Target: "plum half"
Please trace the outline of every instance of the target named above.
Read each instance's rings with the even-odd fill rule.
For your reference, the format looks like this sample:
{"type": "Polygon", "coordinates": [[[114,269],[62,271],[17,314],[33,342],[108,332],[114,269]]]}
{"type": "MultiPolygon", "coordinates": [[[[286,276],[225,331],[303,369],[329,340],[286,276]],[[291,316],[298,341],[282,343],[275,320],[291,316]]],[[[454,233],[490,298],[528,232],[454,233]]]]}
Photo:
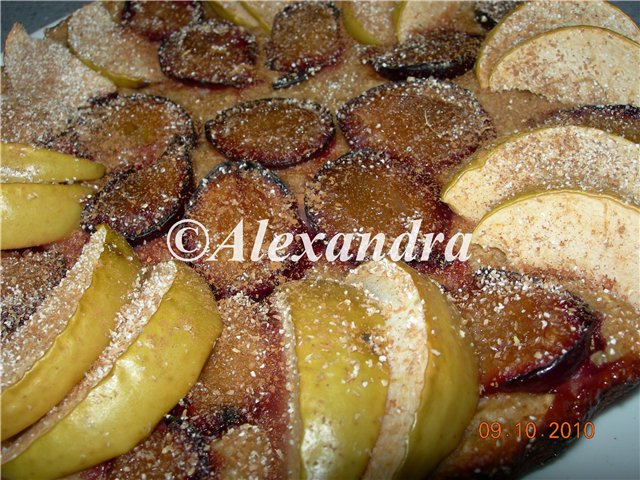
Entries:
{"type": "Polygon", "coordinates": [[[196,142],[196,135],[194,125],[188,113],[180,106],[163,97],[138,94],[102,97],[94,100],[91,106],[81,110],[66,132],[51,142],[51,148],[94,160],[105,165],[108,171],[122,172],[133,166],[147,165],[160,158],[170,144],[179,141],[190,147],[196,142]]]}
{"type": "Polygon", "coordinates": [[[341,129],[352,148],[369,148],[388,152],[391,156],[409,160],[421,168],[437,173],[444,167],[457,164],[467,155],[471,154],[483,143],[494,137],[495,133],[490,119],[481,106],[473,93],[447,81],[430,78],[412,81],[383,84],[370,90],[346,103],[338,112],[337,117],[341,129]]]}
{"type": "Polygon", "coordinates": [[[280,98],[268,98],[239,104],[222,112],[213,120],[207,122],[205,129],[207,138],[216,148],[228,158],[237,161],[253,161],[269,167],[286,167],[313,158],[322,152],[335,136],[335,130],[331,113],[321,105],[308,101],[280,98]]]}
{"type": "Polygon", "coordinates": [[[288,6],[275,17],[270,38],[266,48],[267,52],[267,67],[286,75],[274,83],[273,88],[285,88],[308,78],[323,68],[336,63],[344,49],[344,41],[340,33],[339,10],[330,3],[318,2],[298,2],[288,6]]]}
{"type": "Polygon", "coordinates": [[[170,146],[160,159],[150,165],[117,175],[87,203],[83,211],[82,222],[84,227],[91,230],[100,224],[108,224],[130,241],[137,241],[161,231],[169,222],[179,214],[189,197],[193,181],[192,163],[184,145],[180,143],[170,146]]]}
{"type": "Polygon", "coordinates": [[[194,1],[164,1],[160,2],[148,1],[127,1],[123,4],[121,22],[125,26],[153,41],[163,41],[174,32],[185,26],[202,20],[204,16],[204,11],[200,2],[194,1]]]}
{"type": "MultiPolygon", "coordinates": [[[[396,237],[411,230],[411,222],[421,220],[420,234],[442,233],[446,236],[450,227],[451,213],[448,207],[439,200],[438,188],[429,174],[415,172],[404,162],[392,159],[389,155],[369,150],[351,151],[336,160],[327,162],[307,186],[305,198],[305,207],[308,218],[315,229],[326,234],[328,238],[341,233],[370,233],[372,240],[377,233],[385,233],[384,253],[390,248],[396,237]]],[[[356,253],[361,241],[356,237],[351,249],[351,253],[356,253]]],[[[417,255],[422,251],[422,246],[417,244],[417,255]]]]}
{"type": "Polygon", "coordinates": [[[391,80],[403,80],[409,77],[425,78],[429,77],[444,78],[452,78],[467,72],[474,64],[483,37],[460,31],[447,30],[423,33],[414,35],[408,40],[395,46],[373,60],[372,65],[379,74],[391,80]]]}
{"type": "MultiPolygon", "coordinates": [[[[204,256],[193,262],[193,266],[214,288],[218,297],[225,297],[241,292],[255,298],[266,295],[291,272],[295,269],[296,265],[290,258],[284,261],[271,261],[267,255],[267,249],[276,235],[294,234],[292,242],[277,252],[280,256],[297,254],[301,249],[301,240],[295,235],[302,232],[304,228],[298,215],[296,203],[290,191],[274,173],[257,164],[248,162],[220,164],[210,171],[200,184],[190,200],[185,213],[185,219],[199,221],[204,225],[210,236],[209,247],[204,256]],[[231,245],[237,235],[225,241],[242,220],[244,241],[241,246],[244,261],[232,260],[235,251],[228,248],[219,249],[222,244],[231,245]],[[256,261],[250,260],[259,231],[259,222],[268,219],[268,225],[264,233],[264,241],[258,252],[260,258],[256,261]],[[215,254],[215,259],[210,258],[215,254]]],[[[202,237],[189,230],[183,238],[189,250],[203,251],[202,237]]]]}
{"type": "Polygon", "coordinates": [[[253,70],[256,62],[257,53],[255,36],[243,28],[222,20],[210,20],[206,22],[187,26],[175,32],[164,41],[158,52],[161,68],[164,74],[178,80],[189,81],[207,84],[241,87],[255,81],[253,70]]]}
{"type": "Polygon", "coordinates": [[[480,379],[485,395],[497,391],[548,391],[574,370],[588,353],[589,342],[595,326],[595,318],[590,310],[582,300],[558,286],[548,284],[537,278],[503,270],[482,269],[475,273],[475,281],[452,294],[459,308],[474,342],[480,366],[480,379]]]}

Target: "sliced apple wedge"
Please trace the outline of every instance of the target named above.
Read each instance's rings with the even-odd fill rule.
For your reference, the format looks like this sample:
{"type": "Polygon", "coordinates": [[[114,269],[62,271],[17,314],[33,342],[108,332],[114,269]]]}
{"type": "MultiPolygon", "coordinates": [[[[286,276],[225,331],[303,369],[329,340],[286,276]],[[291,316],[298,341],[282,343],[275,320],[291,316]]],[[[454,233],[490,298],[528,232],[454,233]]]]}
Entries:
{"type": "Polygon", "coordinates": [[[475,410],[478,399],[478,372],[474,354],[468,341],[461,332],[459,316],[449,304],[437,284],[403,264],[384,260],[364,264],[347,276],[347,281],[363,289],[381,304],[386,315],[386,354],[389,367],[389,383],[386,410],[379,435],[364,477],[368,479],[391,478],[422,478],[433,470],[443,458],[455,448],[475,410]]]}
{"type": "Polygon", "coordinates": [[[479,33],[483,30],[474,20],[473,2],[445,0],[441,1],[408,0],[398,2],[393,14],[393,18],[398,42],[402,43],[410,39],[413,35],[436,30],[443,30],[450,29],[452,24],[456,24],[456,29],[473,33],[479,33]]]}
{"type": "Polygon", "coordinates": [[[205,0],[203,3],[205,9],[209,14],[209,16],[218,17],[231,22],[239,26],[250,28],[260,27],[258,22],[242,4],[244,2],[232,1],[225,1],[205,0]]]}
{"type": "Polygon", "coordinates": [[[77,109],[88,104],[90,99],[115,92],[116,88],[112,82],[88,68],[64,46],[47,39],[43,40],[32,38],[20,23],[16,23],[7,35],[3,58],[4,64],[2,75],[2,139],[6,141],[32,143],[46,139],[63,131],[69,119],[77,113],[77,109]]]}
{"type": "Polygon", "coordinates": [[[138,88],[145,84],[158,82],[164,79],[159,65],[156,45],[144,38],[121,27],[111,16],[109,12],[101,2],[94,2],[79,9],[71,16],[68,25],[68,44],[72,52],[89,67],[111,80],[119,87],[138,88]]]}
{"type": "Polygon", "coordinates": [[[511,90],[527,90],[550,99],[577,104],[625,104],[640,106],[640,83],[638,79],[638,66],[640,62],[640,44],[611,30],[590,26],[562,27],[543,33],[521,43],[504,54],[493,66],[489,79],[489,87],[492,91],[511,90]]]}
{"type": "Polygon", "coordinates": [[[315,479],[332,478],[359,478],[365,470],[371,451],[379,435],[381,420],[384,415],[388,381],[388,368],[381,356],[379,341],[383,336],[385,320],[375,302],[365,296],[364,292],[355,287],[333,280],[309,280],[288,283],[276,291],[272,300],[284,323],[292,323],[299,381],[299,413],[301,420],[300,456],[301,478],[315,479]]]}
{"type": "Polygon", "coordinates": [[[101,226],[85,246],[80,258],[58,285],[51,292],[25,325],[3,345],[2,358],[2,440],[7,439],[35,422],[61,400],[76,385],[109,342],[109,336],[116,323],[116,314],[126,302],[140,268],[132,250],[123,238],[106,226],[101,226]]]}
{"type": "Polygon", "coordinates": [[[357,41],[362,44],[381,45],[389,45],[395,43],[396,39],[394,29],[394,12],[398,5],[398,2],[390,1],[378,1],[374,2],[341,2],[342,17],[344,25],[348,33],[357,41]]]}
{"type": "Polygon", "coordinates": [[[80,225],[80,218],[83,207],[83,200],[94,191],[90,187],[79,185],[59,185],[47,184],[16,183],[0,185],[0,222],[2,226],[0,233],[0,249],[15,249],[41,245],[61,240],[67,236],[80,225]]]}
{"type": "Polygon", "coordinates": [[[35,148],[29,145],[13,143],[2,143],[0,147],[0,155],[2,159],[0,166],[0,182],[5,183],[62,183],[100,179],[105,173],[105,167],[101,164],[62,153],[41,148],[35,148]]]}
{"type": "Polygon", "coordinates": [[[501,21],[488,35],[480,51],[476,65],[476,75],[482,88],[489,88],[489,79],[494,66],[502,55],[512,48],[537,35],[561,27],[584,25],[599,26],[616,32],[628,37],[636,42],[640,42],[640,30],[633,20],[619,9],[608,2],[602,1],[537,1],[524,3],[501,21]]]}
{"type": "Polygon", "coordinates": [[[470,162],[443,188],[442,198],[456,213],[476,223],[494,207],[518,194],[535,191],[567,188],[614,194],[629,203],[640,205],[640,145],[597,129],[577,126],[562,126],[541,128],[507,137],[497,144],[476,153],[470,162]]]}
{"type": "Polygon", "coordinates": [[[128,451],[149,434],[158,422],[194,384],[221,330],[221,323],[211,291],[205,282],[189,267],[170,261],[155,267],[127,305],[119,312],[118,321],[110,343],[82,380],[65,399],[34,425],[2,446],[3,478],[11,479],[36,478],[57,478],[89,467],[128,451]]]}
{"type": "Polygon", "coordinates": [[[249,1],[244,1],[240,2],[245,10],[255,19],[263,30],[270,34],[272,25],[276,15],[285,8],[289,4],[296,0],[278,0],[258,1],[253,0],[249,1]]]}
{"type": "Polygon", "coordinates": [[[419,478],[427,474],[455,447],[474,412],[478,398],[478,370],[471,346],[460,331],[459,317],[449,305],[438,285],[408,267],[386,260],[366,263],[354,270],[342,281],[320,279],[295,282],[282,285],[269,300],[285,325],[291,325],[299,383],[298,407],[301,420],[301,462],[304,478],[419,478]]]}
{"type": "Polygon", "coordinates": [[[504,252],[513,265],[524,270],[543,270],[584,281],[592,287],[607,289],[640,311],[640,271],[638,267],[638,257],[640,250],[640,208],[627,205],[612,196],[569,190],[557,190],[547,192],[522,195],[497,207],[484,217],[473,232],[473,242],[482,246],[496,248],[504,252]]]}

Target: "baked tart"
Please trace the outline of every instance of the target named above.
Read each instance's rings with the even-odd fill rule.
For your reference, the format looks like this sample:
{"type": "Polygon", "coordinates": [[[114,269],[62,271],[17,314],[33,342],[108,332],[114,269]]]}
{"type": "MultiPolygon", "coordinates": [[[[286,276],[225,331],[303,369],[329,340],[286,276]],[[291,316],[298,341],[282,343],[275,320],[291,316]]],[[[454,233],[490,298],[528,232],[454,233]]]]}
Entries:
{"type": "Polygon", "coordinates": [[[576,441],[596,435],[592,416],[640,385],[640,81],[640,30],[631,18],[608,2],[451,2],[128,1],[89,3],[34,39],[17,23],[7,37],[2,68],[0,233],[2,284],[2,479],[265,479],[518,478],[540,467],[576,441]]]}

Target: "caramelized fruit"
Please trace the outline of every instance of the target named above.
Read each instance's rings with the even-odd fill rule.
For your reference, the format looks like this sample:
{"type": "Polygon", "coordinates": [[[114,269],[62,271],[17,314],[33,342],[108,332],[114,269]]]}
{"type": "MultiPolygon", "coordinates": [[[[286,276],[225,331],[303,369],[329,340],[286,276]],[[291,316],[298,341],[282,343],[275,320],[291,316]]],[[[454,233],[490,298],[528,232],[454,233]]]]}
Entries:
{"type": "Polygon", "coordinates": [[[153,41],[162,41],[174,32],[190,24],[202,20],[204,13],[200,2],[194,1],[128,1],[124,2],[122,13],[122,24],[140,34],[153,41]]]}
{"type": "Polygon", "coordinates": [[[373,60],[373,67],[381,75],[392,80],[403,80],[409,77],[425,78],[429,77],[444,78],[452,78],[464,73],[473,66],[482,40],[480,36],[458,31],[435,31],[412,36],[409,40],[395,46],[373,60]]]}
{"type": "Polygon", "coordinates": [[[69,269],[65,277],[48,294],[26,324],[22,327],[3,344],[2,357],[2,437],[3,441],[33,424],[66,396],[81,379],[109,342],[109,335],[116,325],[118,311],[126,304],[139,272],[139,266],[133,257],[133,252],[123,239],[103,225],[93,236],[84,249],[78,262],[69,269]]]}
{"type": "Polygon", "coordinates": [[[206,22],[188,26],[174,33],[163,42],[158,52],[161,67],[164,74],[175,79],[198,82],[206,84],[215,84],[239,87],[255,82],[254,69],[257,54],[255,38],[253,34],[226,21],[218,20],[210,20],[206,22]]]}
{"type": "MultiPolygon", "coordinates": [[[[422,220],[420,234],[435,233],[448,234],[451,218],[450,209],[440,201],[437,187],[429,174],[413,172],[403,161],[394,160],[387,155],[369,150],[351,151],[336,160],[327,162],[308,185],[305,197],[305,208],[309,219],[316,229],[327,234],[328,238],[339,233],[370,233],[372,238],[380,232],[386,235],[384,251],[388,251],[396,236],[411,230],[411,220],[422,220]]],[[[419,244],[417,250],[418,256],[422,249],[419,244]]],[[[352,251],[358,250],[354,244],[352,251]]]]}
{"type": "Polygon", "coordinates": [[[23,252],[3,253],[0,265],[2,284],[1,306],[0,310],[2,338],[14,331],[29,319],[31,315],[42,302],[51,289],[55,287],[65,275],[66,269],[63,256],[56,252],[36,251],[27,250],[23,252]]]}
{"type": "Polygon", "coordinates": [[[314,102],[280,98],[270,98],[243,103],[221,112],[215,119],[207,122],[205,129],[207,137],[212,144],[229,159],[237,161],[253,161],[269,167],[284,167],[310,159],[322,152],[335,136],[335,130],[331,114],[327,109],[314,102]]]}
{"type": "Polygon", "coordinates": [[[107,465],[106,480],[119,480],[125,478],[145,478],[204,479],[210,472],[203,438],[186,422],[165,418],[155,428],[151,435],[128,452],[118,457],[107,465]]]}
{"type": "Polygon", "coordinates": [[[108,170],[120,172],[126,170],[132,166],[147,165],[160,158],[170,144],[180,140],[189,146],[195,142],[196,136],[192,120],[183,108],[167,99],[148,95],[135,94],[125,96],[105,97],[95,100],[92,106],[80,111],[79,115],[64,134],[53,141],[53,148],[92,159],[105,165],[108,170]]]}
{"type": "Polygon", "coordinates": [[[121,26],[109,11],[116,4],[108,2],[93,2],[75,11],[71,16],[68,23],[68,47],[79,59],[89,67],[105,77],[111,79],[118,87],[138,88],[148,83],[162,82],[164,78],[160,69],[156,52],[156,45],[147,39],[121,26]]]}
{"type": "Polygon", "coordinates": [[[40,148],[35,148],[29,145],[13,143],[1,143],[0,148],[0,154],[2,161],[0,168],[0,182],[5,183],[72,183],[78,181],[99,179],[105,174],[105,167],[98,163],[78,158],[62,153],[40,148]]]}
{"type": "Polygon", "coordinates": [[[640,108],[629,105],[589,105],[553,112],[548,115],[538,122],[534,122],[538,125],[552,126],[561,125],[576,125],[600,129],[612,134],[618,135],[636,143],[640,143],[640,108]]]}
{"type": "MultiPolygon", "coordinates": [[[[289,379],[285,354],[283,326],[279,319],[271,315],[267,304],[254,302],[240,294],[219,302],[220,312],[224,327],[213,351],[202,371],[198,382],[187,396],[185,401],[188,418],[199,433],[207,438],[223,438],[230,431],[246,425],[255,425],[266,435],[271,450],[278,450],[281,455],[263,457],[264,466],[268,467],[275,478],[283,478],[286,474],[289,448],[297,448],[289,444],[291,422],[289,409],[290,405],[291,386],[286,386],[289,379]]],[[[216,471],[225,471],[236,466],[223,449],[212,447],[211,461],[216,471]]],[[[252,448],[259,439],[247,435],[245,440],[252,448]]],[[[234,451],[241,450],[236,442],[234,451]]]]}
{"type": "Polygon", "coordinates": [[[372,450],[376,443],[385,413],[391,366],[380,359],[384,352],[385,317],[379,303],[360,289],[344,283],[326,280],[307,280],[288,283],[277,289],[275,303],[282,315],[289,314],[295,334],[295,350],[299,380],[299,413],[301,420],[301,436],[300,447],[302,478],[360,478],[366,469],[372,450]]]}
{"type": "Polygon", "coordinates": [[[209,287],[193,270],[178,262],[169,262],[154,267],[123,309],[108,345],[94,364],[64,400],[28,430],[3,447],[3,476],[9,479],[24,478],[57,478],[90,467],[127,452],[151,433],[152,429],[194,384],[220,333],[222,325],[209,287]]]}
{"type": "Polygon", "coordinates": [[[352,148],[369,148],[386,151],[394,157],[414,160],[417,165],[437,171],[444,166],[458,163],[466,156],[478,148],[481,144],[494,136],[491,121],[478,102],[473,93],[447,81],[432,79],[386,84],[376,87],[353,99],[340,108],[337,117],[340,127],[352,148]]]}
{"type": "Polygon", "coordinates": [[[0,248],[4,250],[24,248],[43,245],[61,240],[67,237],[79,226],[83,203],[95,191],[91,188],[78,184],[67,185],[61,184],[12,183],[3,185],[0,189],[0,222],[2,226],[0,233],[0,248]]]}
{"type": "Polygon", "coordinates": [[[640,248],[640,239],[635,233],[640,222],[640,207],[629,205],[610,195],[568,189],[518,195],[495,208],[480,221],[473,233],[472,242],[484,248],[494,248],[504,253],[513,266],[530,271],[550,271],[565,278],[578,280],[596,291],[607,290],[640,311],[640,271],[634,261],[640,248]]]}
{"type": "Polygon", "coordinates": [[[481,381],[485,394],[498,390],[548,391],[573,370],[586,355],[596,319],[583,301],[559,287],[546,284],[539,279],[510,272],[486,269],[477,272],[475,284],[453,294],[473,339],[480,365],[481,381]]]}
{"type": "Polygon", "coordinates": [[[624,35],[602,27],[580,25],[547,31],[525,41],[503,54],[493,66],[489,74],[488,87],[492,92],[518,90],[528,91],[552,101],[574,104],[631,104],[640,107],[640,90],[637,86],[637,70],[634,66],[640,64],[640,44],[624,35]]]}
{"type": "MultiPolygon", "coordinates": [[[[298,217],[296,203],[288,189],[275,174],[256,164],[244,163],[223,163],[214,168],[202,181],[189,202],[184,218],[201,222],[209,232],[210,244],[207,253],[193,265],[215,289],[218,296],[229,296],[239,291],[251,296],[258,297],[267,294],[296,265],[290,260],[282,262],[271,261],[266,255],[268,247],[275,235],[300,233],[303,227],[298,217]],[[208,260],[242,219],[244,239],[256,239],[260,220],[269,220],[268,226],[260,252],[264,257],[257,261],[250,261],[254,242],[245,240],[243,247],[244,262],[232,261],[233,250],[228,248],[219,251],[214,262],[208,260]]],[[[188,231],[184,236],[187,249],[203,249],[202,236],[198,237],[193,231],[188,231]]],[[[279,255],[296,254],[302,245],[296,236],[289,246],[279,251],[279,255]]],[[[225,244],[230,245],[233,240],[232,236],[225,244]]]]}
{"type": "Polygon", "coordinates": [[[274,88],[286,87],[303,80],[314,74],[325,67],[336,63],[344,49],[344,43],[340,33],[339,16],[339,10],[330,3],[314,2],[298,2],[288,6],[275,16],[270,39],[267,45],[267,64],[270,69],[288,74],[274,84],[274,88]]]}
{"type": "Polygon", "coordinates": [[[109,225],[131,241],[136,241],[162,230],[181,210],[186,202],[191,191],[193,179],[191,160],[182,144],[174,144],[155,162],[145,167],[116,175],[106,186],[91,199],[85,207],[82,218],[83,226],[90,229],[104,223],[109,225]]]}
{"type": "Polygon", "coordinates": [[[573,126],[546,127],[502,137],[498,143],[477,151],[466,164],[444,188],[441,197],[456,213],[476,223],[497,206],[523,193],[571,188],[594,192],[605,192],[615,196],[628,203],[640,205],[640,171],[638,167],[640,156],[640,145],[598,129],[573,126]]]}

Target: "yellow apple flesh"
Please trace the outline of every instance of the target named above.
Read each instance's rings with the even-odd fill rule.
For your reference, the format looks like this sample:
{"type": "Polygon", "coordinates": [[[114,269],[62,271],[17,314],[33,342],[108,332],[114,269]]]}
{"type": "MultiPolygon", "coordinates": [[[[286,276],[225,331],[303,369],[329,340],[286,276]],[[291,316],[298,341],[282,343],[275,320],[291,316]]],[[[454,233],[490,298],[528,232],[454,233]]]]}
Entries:
{"type": "Polygon", "coordinates": [[[16,184],[1,184],[0,189],[0,221],[1,225],[0,244],[1,249],[16,249],[42,245],[60,240],[66,237],[75,229],[79,227],[81,213],[83,208],[83,199],[94,192],[91,188],[80,185],[16,184]]]}
{"type": "Polygon", "coordinates": [[[104,165],[84,159],[77,158],[63,153],[16,143],[2,143],[0,149],[1,162],[0,169],[0,182],[5,183],[62,183],[100,179],[105,173],[104,165]]]}
{"type": "MultiPolygon", "coordinates": [[[[81,379],[109,342],[110,331],[115,327],[117,313],[127,301],[129,292],[133,289],[140,267],[131,248],[123,238],[106,226],[100,226],[90,240],[76,264],[62,281],[50,294],[55,297],[63,297],[71,291],[80,290],[77,298],[67,298],[67,301],[76,301],[71,318],[59,320],[66,323],[64,328],[43,355],[16,381],[2,389],[2,440],[7,439],[35,422],[61,400],[81,379]],[[87,289],[77,288],[81,280],[89,282],[87,289]]],[[[46,300],[33,317],[34,324],[23,327],[32,338],[38,335],[38,331],[30,332],[31,327],[36,331],[43,326],[35,323],[39,321],[49,325],[56,320],[56,310],[46,300]]]]}
{"type": "Polygon", "coordinates": [[[369,454],[378,437],[381,420],[384,414],[388,379],[388,369],[375,352],[374,342],[384,325],[384,319],[378,312],[378,308],[356,288],[330,280],[293,282],[282,287],[278,293],[279,303],[287,306],[283,310],[288,311],[295,331],[295,348],[299,378],[299,404],[302,434],[300,450],[303,478],[360,478],[369,460],[369,454]]]}
{"type": "Polygon", "coordinates": [[[529,192],[565,188],[571,188],[610,193],[637,205],[640,204],[640,171],[638,167],[640,156],[640,145],[625,139],[594,128],[575,126],[542,127],[541,128],[508,136],[496,144],[475,153],[469,163],[458,172],[452,181],[443,188],[442,199],[458,214],[476,223],[495,206],[520,194],[529,192]]]}
{"type": "Polygon", "coordinates": [[[473,232],[473,242],[485,248],[497,248],[506,254],[508,260],[518,269],[551,271],[561,276],[584,281],[591,287],[606,289],[640,311],[640,271],[638,267],[640,208],[626,204],[611,196],[574,190],[557,190],[541,193],[524,194],[502,204],[491,211],[482,219],[473,232]]]}
{"type": "Polygon", "coordinates": [[[118,326],[112,342],[83,380],[57,408],[3,449],[3,479],[53,479],[90,467],[128,451],[149,434],[157,423],[187,392],[195,382],[222,328],[215,301],[209,287],[191,268],[178,263],[171,262],[155,267],[132,302],[121,311],[124,322],[118,326]]]}
{"type": "Polygon", "coordinates": [[[384,259],[378,262],[369,262],[357,268],[347,277],[347,281],[364,289],[385,308],[386,320],[385,331],[388,337],[387,355],[390,372],[389,393],[381,431],[365,475],[364,479],[399,478],[425,478],[443,458],[455,448],[474,413],[478,399],[478,370],[473,350],[461,329],[459,315],[449,304],[439,285],[405,265],[384,259]]]}

